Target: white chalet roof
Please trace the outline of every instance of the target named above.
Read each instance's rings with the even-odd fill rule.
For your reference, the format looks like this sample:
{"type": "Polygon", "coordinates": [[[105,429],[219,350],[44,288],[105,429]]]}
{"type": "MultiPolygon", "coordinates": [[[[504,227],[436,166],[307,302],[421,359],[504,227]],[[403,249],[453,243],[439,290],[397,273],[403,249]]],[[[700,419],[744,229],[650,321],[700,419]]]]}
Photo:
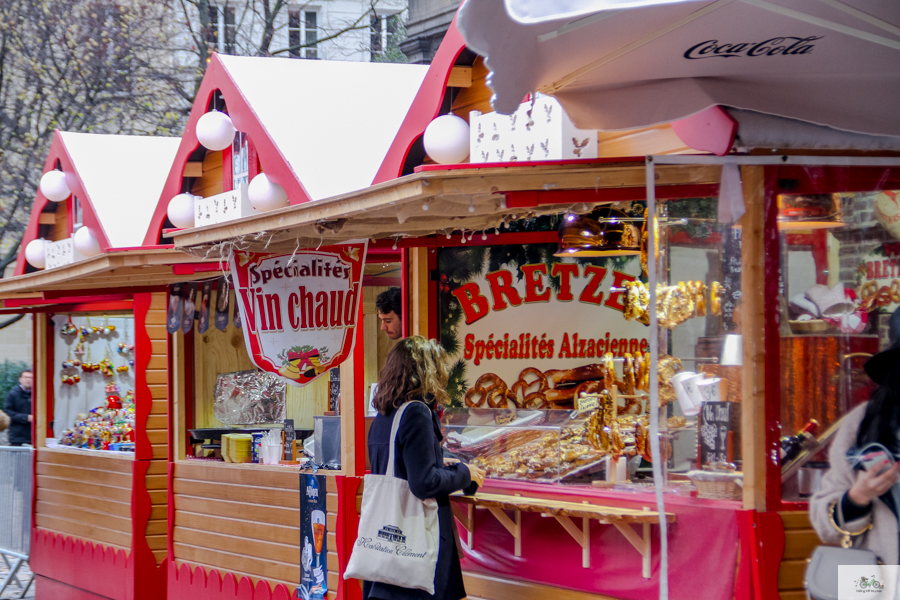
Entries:
{"type": "Polygon", "coordinates": [[[428,71],[428,66],[401,64],[244,57],[219,55],[220,60],[287,163],[313,200],[334,196],[370,186],[428,71]]]}
{"type": "Polygon", "coordinates": [[[141,246],[160,198],[167,177],[171,169],[181,138],[60,132],[66,150],[111,247],[132,247],[141,246]]]}

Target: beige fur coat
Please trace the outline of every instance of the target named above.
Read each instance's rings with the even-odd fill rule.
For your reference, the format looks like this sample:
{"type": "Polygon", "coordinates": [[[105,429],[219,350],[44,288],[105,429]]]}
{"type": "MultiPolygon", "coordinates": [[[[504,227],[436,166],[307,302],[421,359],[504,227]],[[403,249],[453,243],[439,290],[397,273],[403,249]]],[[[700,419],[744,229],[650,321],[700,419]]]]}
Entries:
{"type": "Polygon", "coordinates": [[[872,510],[865,517],[845,523],[840,510],[840,503],[843,496],[852,486],[858,473],[852,469],[846,456],[848,449],[855,445],[858,428],[863,418],[866,404],[862,404],[849,413],[844,420],[832,444],[829,454],[830,468],[824,477],[821,490],[815,494],[810,502],[810,519],[820,538],[827,544],[839,545],[842,537],[832,524],[828,512],[830,503],[837,502],[837,521],[842,528],[852,532],[860,530],[872,519],[874,527],[865,534],[854,538],[854,548],[872,549],[886,565],[896,565],[900,556],[900,537],[898,537],[898,521],[889,507],[878,498],[873,501],[872,510]]]}

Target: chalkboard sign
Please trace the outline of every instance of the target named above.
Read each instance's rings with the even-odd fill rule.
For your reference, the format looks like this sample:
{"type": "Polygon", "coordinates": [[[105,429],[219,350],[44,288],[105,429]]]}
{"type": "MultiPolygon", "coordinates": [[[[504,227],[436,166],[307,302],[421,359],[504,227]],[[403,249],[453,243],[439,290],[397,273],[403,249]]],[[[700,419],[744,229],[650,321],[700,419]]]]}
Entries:
{"type": "Polygon", "coordinates": [[[734,404],[729,402],[703,402],[700,414],[699,436],[700,440],[700,460],[701,466],[713,462],[727,462],[729,453],[729,432],[733,432],[732,411],[734,404]]]}
{"type": "Polygon", "coordinates": [[[741,273],[742,269],[741,254],[742,230],[738,228],[730,228],[725,234],[723,257],[723,284],[724,292],[721,300],[723,325],[726,332],[735,331],[734,314],[736,306],[740,303],[741,293],[741,273]]]}
{"type": "Polygon", "coordinates": [[[284,419],[284,460],[293,460],[293,444],[296,437],[294,426],[294,419],[284,419]]]}
{"type": "Polygon", "coordinates": [[[330,410],[338,414],[340,405],[340,368],[332,368],[329,373],[329,402],[330,410]]]}

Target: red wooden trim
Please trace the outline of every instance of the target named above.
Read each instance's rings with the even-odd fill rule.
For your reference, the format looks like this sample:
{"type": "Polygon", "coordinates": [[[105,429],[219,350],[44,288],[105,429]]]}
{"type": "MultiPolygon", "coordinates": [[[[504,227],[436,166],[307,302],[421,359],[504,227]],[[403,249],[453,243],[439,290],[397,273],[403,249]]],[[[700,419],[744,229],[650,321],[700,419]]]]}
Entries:
{"type": "Polygon", "coordinates": [[[233,148],[234,144],[232,141],[232,144],[222,151],[222,160],[223,192],[233,191],[233,148]]]}
{"type": "Polygon", "coordinates": [[[402,259],[403,250],[399,249],[395,250],[389,247],[373,247],[373,243],[370,243],[367,249],[366,262],[380,262],[385,261],[396,262],[402,259]]]}
{"type": "Polygon", "coordinates": [[[407,156],[414,143],[424,132],[429,123],[439,114],[447,88],[450,73],[459,55],[465,48],[465,42],[456,25],[456,17],[454,16],[419,89],[373,181],[373,185],[400,177],[407,156]]]}
{"type": "MultiPolygon", "coordinates": [[[[149,245],[133,246],[110,248],[105,252],[109,253],[126,252],[136,250],[140,251],[154,249],[173,249],[175,244],[147,244],[149,245]]],[[[180,229],[169,229],[163,231],[180,231],[180,229]]]]}
{"type": "MultiPolygon", "coordinates": [[[[47,386],[46,403],[46,435],[53,438],[53,429],[52,424],[55,417],[55,397],[53,384],[55,377],[55,331],[52,322],[48,315],[47,320],[46,344],[47,343],[47,357],[40,357],[36,354],[36,350],[33,346],[33,353],[32,370],[36,367],[39,361],[47,363],[47,369],[46,378],[43,383],[47,386]]],[[[36,425],[33,420],[32,425],[32,440],[36,442],[36,425]]],[[[37,340],[36,331],[36,321],[32,316],[33,324],[33,340],[37,340]]],[[[42,384],[33,377],[33,387],[42,384]]]]}
{"type": "Polygon", "coordinates": [[[151,392],[146,380],[146,372],[152,352],[151,340],[146,330],[146,319],[151,303],[151,295],[147,293],[134,294],[134,341],[135,345],[134,356],[135,363],[133,369],[135,380],[135,403],[136,407],[135,422],[135,432],[136,436],[135,455],[135,460],[150,460],[152,456],[152,449],[147,433],[146,424],[150,413],[152,401],[151,392]]]}
{"type": "Polygon", "coordinates": [[[401,320],[401,333],[404,338],[409,336],[409,324],[412,308],[410,303],[409,278],[409,262],[410,262],[408,249],[403,249],[401,257],[401,275],[400,279],[401,295],[401,304],[403,312],[401,320]]]}
{"type": "Polygon", "coordinates": [[[345,571],[356,540],[359,521],[359,516],[356,511],[356,498],[362,479],[358,477],[337,476],[336,480],[338,495],[338,509],[336,535],[339,570],[338,575],[338,587],[336,591],[338,600],[362,600],[362,591],[357,581],[344,581],[343,576],[345,571]]]}
{"type": "Polygon", "coordinates": [[[241,92],[217,55],[213,54],[208,65],[191,110],[180,145],[162,191],[160,200],[143,243],[156,244],[165,220],[168,200],[181,192],[184,167],[193,152],[200,147],[196,134],[196,122],[206,112],[213,94],[218,91],[225,100],[228,112],[236,129],[247,134],[250,141],[249,150],[250,177],[256,176],[257,161],[269,177],[284,187],[293,205],[309,201],[309,195],[272,139],[257,118],[253,108],[241,92]]]}
{"type": "Polygon", "coordinates": [[[131,555],[134,571],[133,576],[128,582],[129,597],[135,600],[154,600],[165,598],[167,569],[165,559],[159,567],[146,539],[146,527],[151,513],[152,505],[145,478],[151,462],[140,459],[133,461],[132,524],[132,538],[131,555]]]}
{"type": "Polygon", "coordinates": [[[174,275],[191,275],[197,273],[205,273],[210,272],[221,273],[223,269],[222,263],[192,263],[188,264],[180,264],[172,265],[172,271],[174,275]]]}
{"type": "MultiPolygon", "coordinates": [[[[175,565],[174,542],[175,510],[175,495],[174,491],[175,469],[175,464],[172,457],[172,450],[170,444],[169,459],[167,466],[167,561],[169,565],[175,565]]],[[[172,432],[170,427],[169,433],[170,441],[172,438],[172,432]]]]}
{"type": "Polygon", "coordinates": [[[126,551],[41,529],[34,529],[30,551],[30,566],[35,574],[113,600],[125,600],[130,597],[128,591],[129,581],[134,581],[133,559],[126,551]]]}
{"type": "Polygon", "coordinates": [[[86,294],[82,296],[71,296],[73,290],[50,290],[42,292],[42,298],[46,300],[52,300],[68,302],[105,301],[128,299],[132,297],[134,293],[164,291],[167,286],[126,286],[121,288],[98,289],[96,295],[91,295],[91,290],[77,290],[77,292],[86,294]]]}
{"type": "Polygon", "coordinates": [[[616,157],[589,159],[557,160],[549,161],[494,162],[488,163],[431,164],[423,165],[415,168],[415,172],[453,170],[472,170],[492,168],[528,167],[543,166],[574,165],[606,164],[615,163],[645,163],[645,156],[638,157],[616,157]]]}
{"type": "MultiPolygon", "coordinates": [[[[482,233],[476,233],[470,242],[467,233],[466,242],[462,242],[462,234],[454,234],[448,239],[445,235],[411,238],[405,238],[398,241],[398,249],[421,247],[433,248],[450,247],[465,245],[479,246],[487,245],[522,244],[551,243],[558,243],[558,233],[554,231],[546,232],[519,232],[494,234],[485,232],[486,240],[481,240],[482,233]]],[[[369,243],[370,249],[373,245],[377,248],[383,245],[390,247],[394,244],[393,240],[375,240],[369,243]]]]}
{"type": "MultiPolygon", "coordinates": [[[[737,511],[735,515],[738,523],[739,535],[739,542],[738,563],[735,575],[734,600],[756,600],[758,596],[753,587],[754,578],[753,573],[754,560],[752,556],[753,530],[753,511],[737,511]]],[[[758,576],[754,579],[758,580],[758,576]]]]}
{"type": "MultiPolygon", "coordinates": [[[[641,201],[646,199],[646,188],[642,186],[631,187],[563,190],[533,190],[505,192],[507,207],[512,208],[517,208],[556,204],[585,203],[626,201],[641,201]]],[[[714,197],[718,195],[718,184],[695,184],[691,185],[681,185],[661,186],[657,188],[659,199],[693,198],[702,197],[714,197]]]]}
{"type": "Polygon", "coordinates": [[[266,580],[262,578],[255,586],[249,577],[242,577],[224,571],[224,576],[215,568],[207,572],[203,567],[182,561],[179,566],[172,562],[168,563],[168,575],[167,596],[168,600],[195,600],[199,598],[229,600],[297,600],[296,588],[290,590],[282,584],[276,584],[273,589],[266,580]]]}
{"type": "Polygon", "coordinates": [[[35,307],[30,308],[26,307],[14,309],[0,309],[0,315],[7,314],[36,313],[87,312],[103,312],[124,311],[131,310],[132,306],[132,302],[120,302],[94,303],[60,304],[54,304],[49,306],[35,307]]]}
{"type": "Polygon", "coordinates": [[[785,165],[777,167],[777,180],[793,180],[790,189],[779,190],[779,193],[798,194],[811,193],[860,192],[900,188],[900,167],[819,167],[785,165]]]}
{"type": "MultiPolygon", "coordinates": [[[[429,297],[431,300],[428,304],[428,338],[439,338],[440,335],[439,322],[438,281],[432,281],[429,277],[429,297]]],[[[438,269],[437,252],[433,249],[428,252],[428,267],[429,273],[436,273],[438,269]]]]}
{"type": "MultiPolygon", "coordinates": [[[[356,337],[353,350],[354,386],[353,392],[354,410],[354,431],[355,475],[361,475],[365,473],[365,453],[366,449],[365,428],[365,420],[367,405],[365,394],[365,372],[364,368],[365,362],[364,327],[357,326],[354,333],[356,337]]],[[[363,306],[360,301],[357,319],[357,323],[361,325],[363,321],[363,306]]]]}
{"type": "Polygon", "coordinates": [[[87,600],[111,600],[107,597],[98,595],[40,575],[35,575],[34,590],[35,594],[35,598],[48,599],[87,600]]]}
{"type": "Polygon", "coordinates": [[[129,301],[133,298],[131,294],[106,294],[94,296],[90,295],[74,296],[62,296],[65,292],[61,292],[59,296],[47,296],[48,293],[42,294],[43,299],[30,298],[18,299],[8,299],[3,301],[4,308],[14,308],[26,306],[33,306],[57,304],[69,304],[78,303],[80,304],[98,302],[110,302],[129,301]]]}
{"type": "MultiPolygon", "coordinates": [[[[381,286],[402,287],[404,284],[402,277],[386,277],[364,276],[362,280],[363,286],[381,286]]],[[[404,300],[404,306],[406,305],[404,300]]]]}

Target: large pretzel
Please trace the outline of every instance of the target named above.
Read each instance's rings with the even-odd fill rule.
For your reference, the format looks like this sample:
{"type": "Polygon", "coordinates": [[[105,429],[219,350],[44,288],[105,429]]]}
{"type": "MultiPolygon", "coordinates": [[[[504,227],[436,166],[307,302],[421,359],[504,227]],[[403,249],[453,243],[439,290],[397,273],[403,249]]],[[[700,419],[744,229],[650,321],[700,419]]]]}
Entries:
{"type": "Polygon", "coordinates": [[[894,279],[891,284],[890,289],[891,298],[894,303],[900,303],[900,280],[894,279]]]}
{"type": "Polygon", "coordinates": [[[491,373],[485,373],[476,380],[475,385],[466,392],[465,398],[465,402],[468,407],[473,408],[483,405],[488,398],[489,394],[498,389],[502,389],[505,395],[507,387],[504,381],[498,375],[491,373]]]}

